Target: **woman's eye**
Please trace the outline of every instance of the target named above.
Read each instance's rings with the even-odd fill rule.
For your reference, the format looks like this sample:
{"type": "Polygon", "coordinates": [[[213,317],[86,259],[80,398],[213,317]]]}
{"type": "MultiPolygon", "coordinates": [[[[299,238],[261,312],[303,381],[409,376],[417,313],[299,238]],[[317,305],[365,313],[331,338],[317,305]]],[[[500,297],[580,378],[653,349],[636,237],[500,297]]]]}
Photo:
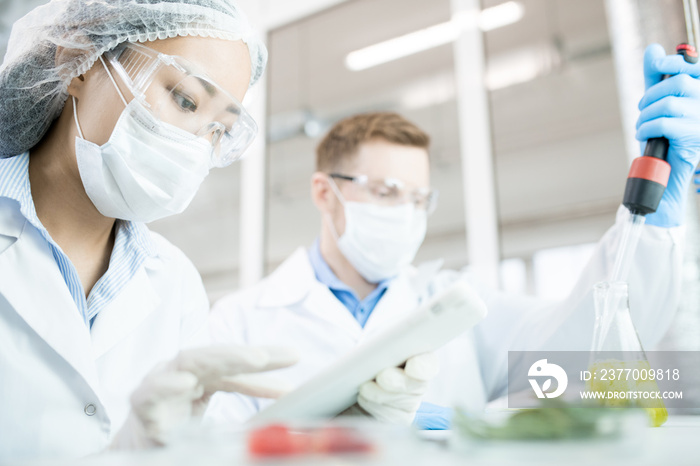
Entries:
{"type": "Polygon", "coordinates": [[[176,91],[172,92],[173,99],[180,110],[188,112],[195,112],[197,109],[197,105],[192,99],[185,95],[176,91]]]}

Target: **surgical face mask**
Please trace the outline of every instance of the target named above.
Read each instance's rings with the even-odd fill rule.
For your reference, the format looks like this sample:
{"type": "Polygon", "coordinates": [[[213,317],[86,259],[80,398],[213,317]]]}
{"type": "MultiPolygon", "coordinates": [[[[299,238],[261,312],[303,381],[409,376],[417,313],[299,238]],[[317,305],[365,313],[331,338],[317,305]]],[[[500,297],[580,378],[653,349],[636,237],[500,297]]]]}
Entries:
{"type": "Polygon", "coordinates": [[[426,210],[418,209],[410,203],[393,206],[382,206],[370,203],[351,202],[344,199],[334,181],[330,179],[331,187],[344,207],[345,221],[345,231],[340,238],[335,229],[332,219],[328,219],[339,249],[350,263],[364,279],[373,284],[398,275],[401,269],[412,262],[425,237],[427,222],[426,210]]]}
{"type": "Polygon", "coordinates": [[[107,143],[101,146],[85,140],[78,122],[76,100],[73,98],[74,114],[80,137],[76,139],[76,157],[81,179],[87,194],[99,212],[107,217],[143,222],[148,222],[181,212],[188,206],[209,171],[212,147],[210,142],[171,125],[159,121],[135,98],[128,105],[105,65],[106,70],[126,107],[123,111],[107,143]]]}

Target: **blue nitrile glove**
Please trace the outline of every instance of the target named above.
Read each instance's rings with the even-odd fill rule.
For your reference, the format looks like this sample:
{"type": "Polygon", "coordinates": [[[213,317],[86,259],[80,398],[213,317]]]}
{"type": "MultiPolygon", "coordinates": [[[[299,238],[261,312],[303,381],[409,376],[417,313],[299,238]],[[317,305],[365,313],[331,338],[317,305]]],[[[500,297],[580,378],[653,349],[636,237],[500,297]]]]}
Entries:
{"type": "Polygon", "coordinates": [[[422,402],[416,413],[413,423],[414,426],[422,430],[445,430],[450,428],[451,421],[454,413],[453,409],[425,402],[422,402]]]}
{"type": "Polygon", "coordinates": [[[660,45],[654,44],[647,47],[644,57],[644,67],[646,92],[639,104],[640,114],[637,124],[636,138],[641,141],[663,136],[669,140],[668,162],[672,167],[669,181],[656,213],[646,215],[646,223],[662,227],[672,227],[682,225],[687,194],[694,170],[700,159],[700,79],[700,64],[688,64],[681,55],[667,55],[660,45]],[[666,74],[671,75],[668,79],[661,81],[661,77],[666,74]]]}

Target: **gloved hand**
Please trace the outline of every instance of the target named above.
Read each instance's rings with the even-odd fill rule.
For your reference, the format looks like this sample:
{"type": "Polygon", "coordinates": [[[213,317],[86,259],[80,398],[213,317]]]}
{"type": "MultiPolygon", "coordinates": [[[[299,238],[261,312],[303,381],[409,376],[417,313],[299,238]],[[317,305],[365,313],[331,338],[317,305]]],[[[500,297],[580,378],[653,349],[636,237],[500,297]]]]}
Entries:
{"type": "Polygon", "coordinates": [[[644,141],[656,137],[666,137],[669,141],[668,161],[671,166],[670,179],[656,213],[646,215],[646,223],[663,227],[672,227],[682,224],[689,185],[695,168],[700,160],[700,79],[700,64],[691,64],[686,62],[681,55],[666,55],[662,47],[656,43],[646,48],[644,59],[645,82],[647,90],[639,104],[640,114],[637,124],[637,140],[644,141]],[[661,77],[666,74],[673,75],[661,82],[661,77]]]}
{"type": "Polygon", "coordinates": [[[131,397],[131,410],[125,424],[115,437],[111,449],[129,449],[146,448],[164,444],[168,433],[194,416],[202,416],[211,397],[217,391],[237,392],[251,396],[273,398],[279,397],[290,389],[282,381],[255,373],[289,366],[299,361],[294,349],[277,347],[253,347],[222,345],[184,350],[172,361],[159,365],[147,375],[131,397]]]}
{"type": "Polygon", "coordinates": [[[385,369],[378,374],[374,381],[365,382],[359,389],[358,404],[373,417],[384,422],[406,425],[411,424],[421,403],[421,399],[428,389],[428,383],[438,372],[438,360],[434,353],[426,353],[409,358],[406,362],[404,368],[394,367],[385,369]]]}

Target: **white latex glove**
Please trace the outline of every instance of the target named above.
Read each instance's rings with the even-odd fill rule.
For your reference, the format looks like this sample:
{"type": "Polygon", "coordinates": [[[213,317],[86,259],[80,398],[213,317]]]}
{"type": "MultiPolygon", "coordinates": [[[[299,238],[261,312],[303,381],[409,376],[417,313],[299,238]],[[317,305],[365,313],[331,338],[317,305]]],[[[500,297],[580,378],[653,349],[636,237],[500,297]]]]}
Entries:
{"type": "Polygon", "coordinates": [[[124,426],[116,435],[111,445],[112,449],[124,449],[145,448],[164,444],[167,434],[194,416],[202,416],[211,397],[217,391],[236,392],[256,397],[277,398],[291,389],[283,381],[256,373],[290,366],[298,361],[298,355],[293,349],[278,347],[254,347],[222,345],[184,350],[172,361],[159,365],[147,375],[131,397],[131,411],[124,426]]]}
{"type": "Polygon", "coordinates": [[[406,425],[411,424],[420,405],[422,397],[428,389],[428,382],[438,374],[438,359],[434,353],[426,353],[409,358],[406,362],[404,368],[392,367],[382,370],[373,381],[366,382],[359,388],[358,404],[375,418],[384,422],[406,425]]]}

